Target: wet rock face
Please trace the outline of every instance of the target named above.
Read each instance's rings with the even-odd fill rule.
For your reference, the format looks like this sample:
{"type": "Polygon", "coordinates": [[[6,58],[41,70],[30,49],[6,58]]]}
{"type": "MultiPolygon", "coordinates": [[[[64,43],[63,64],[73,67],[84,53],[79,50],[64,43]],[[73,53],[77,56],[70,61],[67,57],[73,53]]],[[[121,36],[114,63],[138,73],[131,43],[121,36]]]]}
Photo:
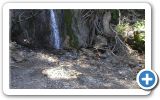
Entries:
{"type": "Polygon", "coordinates": [[[88,25],[85,23],[83,23],[80,16],[82,16],[79,14],[81,14],[80,10],[74,10],[73,13],[74,13],[73,18],[72,27],[73,31],[76,35],[78,39],[78,46],[81,47],[87,47],[88,46],[87,41],[89,37],[90,31],[88,25]]]}
{"type": "MultiPolygon", "coordinates": [[[[54,10],[55,12],[55,18],[59,32],[61,43],[62,48],[80,48],[93,47],[94,43],[94,41],[97,42],[97,41],[96,35],[98,35],[98,30],[97,30],[95,25],[99,24],[101,24],[102,32],[102,39],[106,38],[106,36],[115,35],[111,33],[113,32],[112,31],[109,26],[109,23],[111,19],[111,15],[109,12],[103,13],[105,14],[97,15],[99,11],[93,10],[86,10],[84,14],[82,14],[82,10],[54,10]],[[92,15],[91,15],[83,20],[83,16],[87,16],[85,15],[89,13],[89,11],[92,11],[92,15]],[[101,20],[101,23],[98,23],[98,21],[99,20],[101,20]],[[99,19],[97,20],[96,19],[97,17],[99,19]],[[96,24],[95,24],[96,20],[97,22],[96,24]]],[[[53,44],[53,37],[51,40],[51,35],[55,34],[53,33],[52,32],[52,28],[50,23],[52,22],[51,17],[50,10],[25,10],[21,9],[23,10],[10,10],[10,28],[11,40],[23,45],[28,46],[44,48],[49,48],[54,49],[53,44]]]]}
{"type": "Polygon", "coordinates": [[[23,45],[29,46],[40,47],[49,47],[49,44],[50,46],[48,39],[49,41],[50,29],[49,24],[46,23],[49,23],[49,16],[47,16],[49,12],[46,10],[11,10],[10,13],[10,20],[11,22],[10,27],[11,40],[14,41],[15,41],[23,45]]]}

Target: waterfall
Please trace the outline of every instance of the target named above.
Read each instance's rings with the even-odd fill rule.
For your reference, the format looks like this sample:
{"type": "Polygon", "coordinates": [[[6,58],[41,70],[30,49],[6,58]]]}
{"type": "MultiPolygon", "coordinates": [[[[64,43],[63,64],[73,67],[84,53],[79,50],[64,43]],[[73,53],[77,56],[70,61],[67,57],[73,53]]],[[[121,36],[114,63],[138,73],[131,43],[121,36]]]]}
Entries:
{"type": "Polygon", "coordinates": [[[56,49],[60,49],[60,36],[58,26],[56,20],[56,18],[54,10],[50,10],[51,26],[51,40],[54,48],[56,49]]]}

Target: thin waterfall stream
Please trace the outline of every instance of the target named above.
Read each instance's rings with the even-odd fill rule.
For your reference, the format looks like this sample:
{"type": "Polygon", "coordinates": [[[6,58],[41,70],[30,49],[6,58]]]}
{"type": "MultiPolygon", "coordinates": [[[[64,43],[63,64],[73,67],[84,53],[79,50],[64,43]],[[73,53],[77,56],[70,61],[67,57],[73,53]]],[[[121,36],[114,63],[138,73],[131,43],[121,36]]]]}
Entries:
{"type": "Polygon", "coordinates": [[[54,10],[50,10],[51,26],[51,40],[53,44],[53,47],[56,49],[60,49],[60,35],[57,22],[56,17],[56,15],[54,14],[56,14],[54,10]]]}

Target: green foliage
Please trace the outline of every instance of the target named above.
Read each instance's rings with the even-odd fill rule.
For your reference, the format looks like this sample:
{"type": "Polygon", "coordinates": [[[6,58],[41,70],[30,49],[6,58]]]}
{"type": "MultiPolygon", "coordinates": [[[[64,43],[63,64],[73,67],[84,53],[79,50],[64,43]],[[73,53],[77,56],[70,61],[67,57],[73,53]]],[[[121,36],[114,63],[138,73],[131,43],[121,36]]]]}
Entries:
{"type": "Polygon", "coordinates": [[[145,41],[145,33],[143,31],[142,33],[138,33],[134,35],[134,40],[137,41],[145,41]]]}
{"type": "Polygon", "coordinates": [[[144,52],[145,46],[145,30],[144,32],[145,26],[145,21],[143,20],[139,21],[137,21],[134,25],[134,29],[135,33],[134,38],[134,48],[138,48],[136,49],[142,52],[143,50],[144,52]]]}
{"type": "Polygon", "coordinates": [[[143,20],[139,21],[137,21],[134,25],[134,30],[136,33],[134,37],[135,42],[136,41],[140,41],[139,42],[141,41],[144,42],[145,40],[145,31],[144,33],[145,25],[145,21],[143,20]]]}
{"type": "Polygon", "coordinates": [[[111,19],[111,23],[118,24],[119,13],[118,10],[111,10],[111,17],[112,15],[111,19]]]}
{"type": "Polygon", "coordinates": [[[137,50],[141,52],[143,52],[145,48],[145,30],[144,32],[145,26],[145,21],[143,20],[139,20],[141,21],[138,21],[135,23],[131,25],[128,23],[124,23],[117,25],[115,29],[116,29],[116,30],[119,34],[117,35],[120,35],[124,38],[130,38],[125,34],[128,34],[129,31],[133,31],[134,33],[134,37],[131,39],[132,43],[131,45],[130,43],[131,47],[132,47],[137,50]]]}
{"type": "Polygon", "coordinates": [[[137,21],[134,25],[134,31],[139,31],[144,30],[145,26],[145,21],[143,20],[139,21],[137,21]]]}
{"type": "Polygon", "coordinates": [[[120,35],[124,36],[122,35],[124,35],[126,30],[130,28],[130,27],[129,23],[124,23],[117,25],[115,29],[116,29],[116,30],[119,34],[120,35]]]}
{"type": "Polygon", "coordinates": [[[144,34],[146,33],[138,33],[134,35],[134,40],[133,38],[134,44],[133,43],[132,47],[140,52],[144,52],[145,50],[145,45],[144,34]]]}

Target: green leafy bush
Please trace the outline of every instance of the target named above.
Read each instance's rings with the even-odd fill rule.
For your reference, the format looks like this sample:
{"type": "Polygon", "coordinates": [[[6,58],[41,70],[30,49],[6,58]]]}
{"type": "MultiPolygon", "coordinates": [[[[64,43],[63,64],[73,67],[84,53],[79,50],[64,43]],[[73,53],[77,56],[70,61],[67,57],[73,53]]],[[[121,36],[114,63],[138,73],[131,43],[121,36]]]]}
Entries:
{"type": "Polygon", "coordinates": [[[134,25],[135,37],[134,35],[135,38],[133,39],[137,42],[144,42],[145,40],[145,21],[143,20],[139,21],[137,21],[134,25]]]}
{"type": "Polygon", "coordinates": [[[133,47],[137,49],[138,51],[143,52],[145,51],[145,30],[144,32],[145,28],[145,21],[143,20],[139,21],[137,21],[134,25],[134,29],[135,33],[134,38],[134,43],[133,47]]]}
{"type": "Polygon", "coordinates": [[[133,28],[134,26],[134,31],[144,31],[145,25],[145,21],[143,20],[139,21],[138,21],[134,24],[133,28]]]}
{"type": "Polygon", "coordinates": [[[145,21],[143,20],[138,20],[140,21],[136,21],[136,23],[132,24],[126,23],[122,23],[116,26],[115,30],[119,33],[117,34],[121,36],[126,39],[126,38],[130,40],[130,41],[128,42],[132,43],[130,45],[132,48],[141,52],[144,52],[145,46],[145,21]],[[133,33],[133,38],[131,39],[129,39],[128,35],[129,31],[132,31],[133,33]]]}
{"type": "Polygon", "coordinates": [[[123,38],[125,34],[127,30],[128,30],[132,27],[130,27],[129,23],[121,23],[123,24],[119,24],[116,26],[116,30],[119,34],[120,36],[121,34],[123,38]]]}

